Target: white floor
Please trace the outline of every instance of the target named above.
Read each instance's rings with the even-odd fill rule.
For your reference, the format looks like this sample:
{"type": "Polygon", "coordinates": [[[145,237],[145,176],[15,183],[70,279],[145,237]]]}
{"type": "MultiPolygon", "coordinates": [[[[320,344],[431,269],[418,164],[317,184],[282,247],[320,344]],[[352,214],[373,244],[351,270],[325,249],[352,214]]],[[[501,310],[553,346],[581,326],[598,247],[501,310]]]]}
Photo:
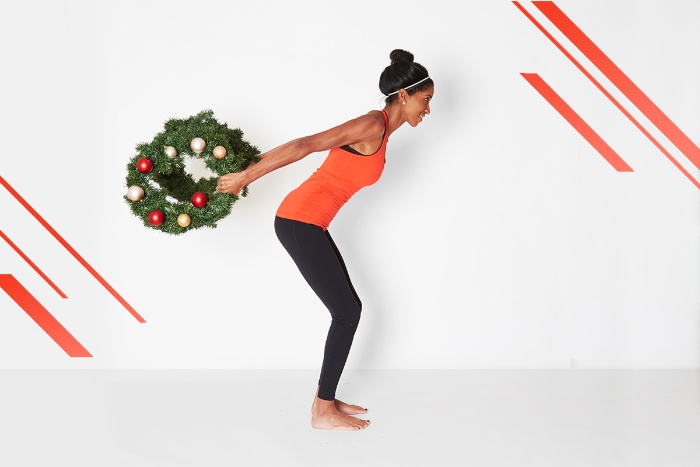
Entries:
{"type": "Polygon", "coordinates": [[[637,467],[650,466],[679,467],[700,465],[700,373],[696,370],[587,370],[345,371],[337,398],[369,407],[370,428],[352,433],[315,430],[310,427],[310,407],[317,379],[317,371],[148,370],[140,371],[0,371],[0,466],[64,467],[221,466],[437,466],[637,467]]]}

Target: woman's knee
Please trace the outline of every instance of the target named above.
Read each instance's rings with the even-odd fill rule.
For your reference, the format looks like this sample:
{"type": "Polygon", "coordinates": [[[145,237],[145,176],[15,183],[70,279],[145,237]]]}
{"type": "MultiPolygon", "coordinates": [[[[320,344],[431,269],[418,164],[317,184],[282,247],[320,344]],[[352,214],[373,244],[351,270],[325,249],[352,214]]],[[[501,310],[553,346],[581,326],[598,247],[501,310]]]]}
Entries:
{"type": "Polygon", "coordinates": [[[332,311],[333,321],[339,324],[345,324],[350,326],[357,327],[361,318],[361,305],[356,302],[342,307],[338,307],[332,311]]]}

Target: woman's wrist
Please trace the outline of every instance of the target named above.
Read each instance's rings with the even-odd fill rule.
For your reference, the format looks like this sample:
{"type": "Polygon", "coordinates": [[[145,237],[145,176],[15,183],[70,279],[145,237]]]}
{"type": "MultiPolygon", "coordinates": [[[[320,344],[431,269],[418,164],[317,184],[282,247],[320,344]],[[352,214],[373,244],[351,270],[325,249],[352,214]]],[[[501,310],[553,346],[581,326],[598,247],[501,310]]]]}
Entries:
{"type": "Polygon", "coordinates": [[[241,172],[241,174],[243,178],[244,186],[246,186],[250,184],[258,178],[252,173],[251,173],[254,168],[256,164],[252,164],[248,168],[241,172]]]}

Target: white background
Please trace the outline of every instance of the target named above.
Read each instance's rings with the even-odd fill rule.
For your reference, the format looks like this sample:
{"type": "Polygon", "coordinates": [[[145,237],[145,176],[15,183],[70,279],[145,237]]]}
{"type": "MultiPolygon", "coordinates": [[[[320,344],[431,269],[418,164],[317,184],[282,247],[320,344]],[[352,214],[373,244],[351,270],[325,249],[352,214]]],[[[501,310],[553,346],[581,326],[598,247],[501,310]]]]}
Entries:
{"type": "MultiPolygon", "coordinates": [[[[144,227],[123,202],[125,166],[139,142],[149,142],[166,121],[212,108],[217,120],[242,129],[247,140],[264,151],[297,137],[327,129],[381,106],[377,82],[393,48],[409,49],[427,67],[437,86],[431,115],[415,129],[406,125],[391,136],[383,179],[354,196],[329,227],[344,256],[365,309],[346,368],[699,368],[699,191],[557,50],[510,1],[354,2],[308,1],[69,1],[14,2],[4,9],[0,39],[2,59],[0,173],[148,322],[140,324],[75,261],[4,189],[0,189],[0,227],[70,298],[62,301],[4,242],[0,242],[0,273],[12,273],[95,357],[71,359],[6,295],[0,291],[0,368],[319,368],[330,316],[310,290],[273,233],[273,215],[282,198],[320,166],[325,154],[316,154],[258,180],[215,230],[198,230],[174,238],[144,227]],[[617,173],[519,74],[537,72],[634,168],[634,173],[617,173]]],[[[555,2],[694,142],[700,140],[700,1],[585,2],[555,2]]],[[[679,160],[683,158],[589,63],[582,62],[679,160]]]]}

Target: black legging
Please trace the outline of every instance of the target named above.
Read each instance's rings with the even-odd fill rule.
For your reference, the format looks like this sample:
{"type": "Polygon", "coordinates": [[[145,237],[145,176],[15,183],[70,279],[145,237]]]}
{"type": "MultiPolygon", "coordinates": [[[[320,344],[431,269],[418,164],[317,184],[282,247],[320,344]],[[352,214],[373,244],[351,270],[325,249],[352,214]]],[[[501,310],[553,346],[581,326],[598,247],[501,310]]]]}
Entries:
{"type": "Polygon", "coordinates": [[[275,217],[275,231],[280,241],[292,258],[307,282],[331,313],[332,319],[325,346],[323,363],[320,375],[318,398],[331,401],[335,399],[335,392],[342,372],[346,362],[361,315],[362,304],[350,280],[342,257],[328,231],[318,226],[284,218],[275,217]]]}

